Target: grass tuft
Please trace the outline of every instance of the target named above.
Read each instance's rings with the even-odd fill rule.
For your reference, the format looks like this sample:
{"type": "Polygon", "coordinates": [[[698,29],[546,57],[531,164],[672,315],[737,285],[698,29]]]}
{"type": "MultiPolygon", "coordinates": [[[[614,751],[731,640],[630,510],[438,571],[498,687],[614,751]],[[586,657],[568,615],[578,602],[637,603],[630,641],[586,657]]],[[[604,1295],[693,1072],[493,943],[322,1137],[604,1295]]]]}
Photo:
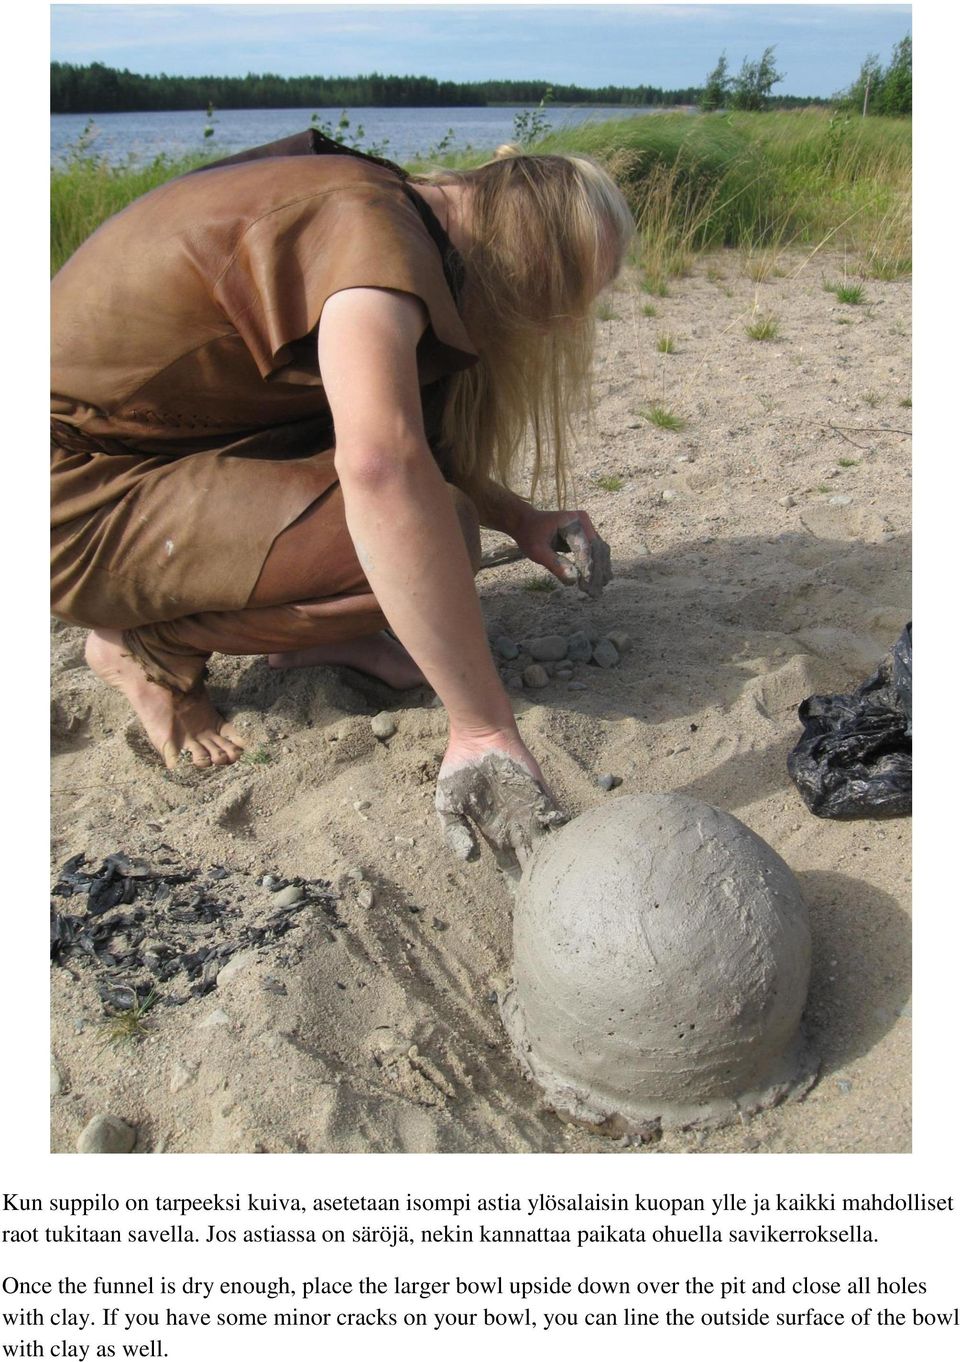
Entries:
{"type": "Polygon", "coordinates": [[[597,478],[596,481],[598,487],[607,492],[616,492],[622,489],[624,482],[622,478],[616,475],[606,475],[597,478]]]}
{"type": "Polygon", "coordinates": [[[548,593],[553,591],[558,587],[559,583],[554,577],[537,575],[533,577],[529,577],[523,584],[525,590],[535,593],[548,593]]]}
{"type": "Polygon", "coordinates": [[[752,339],[759,341],[766,341],[774,339],[779,335],[779,324],[777,318],[769,314],[762,314],[757,316],[753,322],[746,325],[746,334],[752,339]]]}
{"type": "Polygon", "coordinates": [[[101,1024],[104,1036],[104,1048],[109,1047],[116,1049],[135,1044],[142,1040],[149,1030],[149,1025],[146,1020],[147,1014],[158,1000],[159,994],[154,988],[142,999],[130,988],[133,1000],[130,1007],[114,1012],[101,1024]]]}
{"type": "Polygon", "coordinates": [[[669,333],[665,333],[658,336],[656,343],[656,348],[658,352],[665,354],[672,354],[676,352],[676,344],[674,336],[669,333]]]}
{"type": "Polygon", "coordinates": [[[865,290],[862,284],[854,284],[846,282],[831,283],[824,281],[824,290],[833,293],[839,301],[847,305],[856,306],[860,305],[864,302],[866,297],[865,290]]]}
{"type": "Polygon", "coordinates": [[[638,414],[652,424],[661,429],[676,431],[684,429],[687,422],[668,408],[658,404],[654,404],[646,408],[640,410],[638,414]]]}

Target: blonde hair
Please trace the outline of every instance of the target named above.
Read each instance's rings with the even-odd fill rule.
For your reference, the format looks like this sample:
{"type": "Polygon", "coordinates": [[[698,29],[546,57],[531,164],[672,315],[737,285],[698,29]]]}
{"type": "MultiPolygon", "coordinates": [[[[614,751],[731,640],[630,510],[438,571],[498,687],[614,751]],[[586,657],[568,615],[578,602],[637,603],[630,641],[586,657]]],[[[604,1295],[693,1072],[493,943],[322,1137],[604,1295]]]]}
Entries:
{"type": "Polygon", "coordinates": [[[501,147],[496,159],[472,171],[440,173],[430,178],[436,183],[458,183],[467,191],[470,243],[465,252],[466,280],[463,306],[467,327],[480,353],[480,363],[450,378],[443,420],[443,438],[451,456],[453,478],[467,491],[489,477],[509,487],[528,435],[532,442],[531,493],[537,489],[545,466],[552,471],[558,497],[563,496],[573,417],[588,404],[593,341],[594,299],[600,288],[618,273],[636,227],[626,200],[606,170],[590,160],[574,156],[517,154],[513,147],[501,147]]]}

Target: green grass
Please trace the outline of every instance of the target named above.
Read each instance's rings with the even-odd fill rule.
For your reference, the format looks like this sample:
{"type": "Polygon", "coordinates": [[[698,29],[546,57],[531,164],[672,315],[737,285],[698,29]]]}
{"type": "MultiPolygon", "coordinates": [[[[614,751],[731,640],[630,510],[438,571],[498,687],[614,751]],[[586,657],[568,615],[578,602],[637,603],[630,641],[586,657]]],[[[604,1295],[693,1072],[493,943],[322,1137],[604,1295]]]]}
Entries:
{"type": "Polygon", "coordinates": [[[903,408],[912,408],[912,397],[905,397],[899,401],[899,406],[903,408]]]}
{"type": "Polygon", "coordinates": [[[598,320],[603,321],[620,320],[620,315],[608,302],[601,301],[596,304],[595,313],[598,320]]]}
{"type": "Polygon", "coordinates": [[[530,577],[522,584],[525,590],[535,593],[548,593],[553,591],[557,588],[559,584],[557,580],[551,576],[539,576],[530,577]]]}
{"type": "Polygon", "coordinates": [[[244,751],[239,761],[244,764],[255,765],[262,765],[269,764],[273,759],[272,753],[266,747],[258,747],[260,748],[244,751]]]}
{"type": "Polygon", "coordinates": [[[116,1049],[139,1042],[148,1032],[149,1026],[145,1019],[147,1014],[158,1000],[159,994],[154,988],[142,999],[131,989],[133,1001],[131,1006],[110,1015],[101,1025],[104,1037],[104,1048],[109,1047],[116,1049]]]}
{"type": "Polygon", "coordinates": [[[853,306],[861,305],[866,299],[865,289],[862,284],[853,284],[845,282],[839,283],[832,283],[824,282],[824,290],[834,294],[840,302],[853,306]]]}
{"type": "Polygon", "coordinates": [[[657,337],[656,346],[657,351],[664,354],[673,354],[676,350],[676,344],[675,339],[671,333],[665,333],[657,337]]]}
{"type": "Polygon", "coordinates": [[[838,458],[837,463],[840,468],[847,469],[854,468],[859,466],[859,461],[854,459],[844,458],[838,458]]]}
{"type": "MultiPolygon", "coordinates": [[[[695,253],[724,246],[738,247],[768,261],[787,245],[812,248],[824,244],[856,254],[865,277],[898,278],[908,272],[912,252],[910,229],[911,120],[870,118],[832,124],[828,109],[790,111],[696,115],[666,113],[587,123],[550,133],[535,146],[537,151],[588,154],[607,166],[625,191],[639,223],[635,259],[643,266],[650,291],[663,295],[669,279],[686,272],[695,253]]],[[[70,163],[52,173],[52,258],[55,269],[106,218],[149,189],[199,164],[203,157],[110,168],[80,147],[70,163]]],[[[476,165],[489,158],[489,148],[440,158],[449,167],[476,165]]]]}
{"type": "Polygon", "coordinates": [[[881,395],[873,391],[871,391],[863,394],[863,400],[866,405],[872,409],[880,405],[882,400],[881,395]]]}
{"type": "Polygon", "coordinates": [[[606,475],[597,478],[596,485],[603,490],[611,493],[621,490],[624,484],[624,480],[620,477],[616,475],[606,475]]]}
{"type": "Polygon", "coordinates": [[[779,323],[773,315],[763,314],[756,317],[754,321],[745,326],[746,334],[752,339],[759,341],[766,341],[775,339],[779,334],[779,323]]]}
{"type": "Polygon", "coordinates": [[[649,303],[642,305],[641,311],[643,316],[648,318],[652,318],[658,316],[656,305],[649,303]]]}
{"type": "Polygon", "coordinates": [[[685,420],[664,406],[658,404],[654,404],[639,411],[640,416],[659,428],[667,430],[676,431],[684,429],[686,425],[685,420]]]}

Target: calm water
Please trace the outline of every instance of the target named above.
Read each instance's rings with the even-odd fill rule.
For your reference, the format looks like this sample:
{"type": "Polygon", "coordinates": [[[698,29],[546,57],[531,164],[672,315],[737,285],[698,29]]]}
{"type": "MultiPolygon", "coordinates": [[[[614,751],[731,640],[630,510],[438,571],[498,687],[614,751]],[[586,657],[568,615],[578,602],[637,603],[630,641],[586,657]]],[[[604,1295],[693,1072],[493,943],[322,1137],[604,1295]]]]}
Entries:
{"type": "MultiPolygon", "coordinates": [[[[94,116],[95,134],[89,150],[116,164],[131,159],[145,163],[162,153],[174,158],[201,151],[227,155],[301,131],[310,125],[311,109],[285,110],[225,110],[216,112],[214,137],[205,140],[206,115],[203,111],[101,114],[94,116]]],[[[454,132],[452,148],[487,150],[514,138],[514,116],[523,110],[509,107],[421,108],[404,109],[360,108],[348,111],[351,124],[346,140],[362,125],[364,149],[387,138],[388,144],[382,154],[402,162],[434,149],[452,128],[454,132]]],[[[552,128],[574,126],[590,119],[598,120],[653,113],[655,109],[591,108],[551,108],[547,115],[552,128]]],[[[51,117],[51,161],[55,166],[78,140],[88,121],[87,115],[60,114],[51,117]]],[[[318,110],[320,121],[336,125],[340,110],[318,110]]]]}

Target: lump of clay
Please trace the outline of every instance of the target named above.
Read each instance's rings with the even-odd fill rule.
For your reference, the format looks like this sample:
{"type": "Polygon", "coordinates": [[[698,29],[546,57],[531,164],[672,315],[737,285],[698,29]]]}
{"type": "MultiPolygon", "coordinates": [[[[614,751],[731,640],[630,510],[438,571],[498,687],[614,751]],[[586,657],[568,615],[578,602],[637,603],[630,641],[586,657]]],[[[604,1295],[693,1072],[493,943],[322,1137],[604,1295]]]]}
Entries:
{"type": "Polygon", "coordinates": [[[519,884],[514,913],[514,981],[500,1008],[521,1064],[559,1114],[610,1133],[649,1133],[659,1128],[717,1125],[809,1088],[814,1072],[799,1029],[809,981],[810,937],[807,912],[792,872],[770,847],[733,817],[683,795],[636,795],[595,808],[542,839],[519,884]]]}

